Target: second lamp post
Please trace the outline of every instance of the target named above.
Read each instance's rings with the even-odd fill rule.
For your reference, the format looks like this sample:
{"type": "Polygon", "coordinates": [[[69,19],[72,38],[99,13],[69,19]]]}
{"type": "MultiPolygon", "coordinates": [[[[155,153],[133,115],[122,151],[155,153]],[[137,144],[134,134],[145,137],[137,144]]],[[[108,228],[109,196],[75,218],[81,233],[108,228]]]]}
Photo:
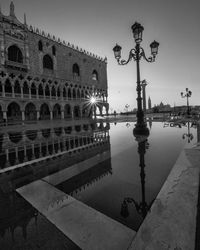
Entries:
{"type": "Polygon", "coordinates": [[[132,58],[135,62],[136,60],[137,80],[137,89],[136,87],[137,93],[137,123],[135,129],[140,129],[145,127],[146,125],[144,121],[144,113],[142,109],[141,85],[140,74],[140,67],[139,62],[141,58],[143,58],[148,62],[154,62],[156,56],[158,52],[158,49],[159,43],[154,40],[150,45],[151,51],[151,56],[147,58],[145,54],[144,49],[139,45],[142,41],[142,34],[144,29],[142,25],[136,22],[132,25],[133,38],[134,37],[136,43],[135,48],[131,49],[129,53],[129,57],[128,60],[125,60],[121,59],[121,51],[122,47],[117,44],[116,45],[113,49],[115,57],[119,65],[126,65],[132,58]]]}
{"type": "Polygon", "coordinates": [[[190,114],[189,101],[189,97],[191,97],[192,93],[188,88],[186,88],[186,92],[185,95],[182,91],[181,93],[181,97],[184,98],[186,97],[187,99],[187,113],[188,117],[190,114]]]}

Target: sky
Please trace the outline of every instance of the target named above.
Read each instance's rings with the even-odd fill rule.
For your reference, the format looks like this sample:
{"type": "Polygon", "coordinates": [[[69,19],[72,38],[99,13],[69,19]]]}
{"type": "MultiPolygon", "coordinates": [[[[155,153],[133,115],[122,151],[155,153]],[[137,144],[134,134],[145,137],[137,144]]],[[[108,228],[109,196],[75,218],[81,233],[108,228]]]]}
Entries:
{"type": "MultiPolygon", "coordinates": [[[[113,54],[113,48],[117,42],[122,48],[122,58],[127,59],[131,49],[135,47],[135,43],[132,34],[131,27],[136,21],[142,24],[144,28],[143,39],[141,45],[144,49],[147,57],[150,56],[150,44],[154,39],[160,43],[158,54],[154,63],[147,63],[143,58],[140,62],[141,76],[141,80],[145,79],[148,83],[146,90],[147,100],[150,95],[152,106],[161,102],[172,105],[170,106],[186,105],[186,98],[182,98],[180,93],[185,91],[186,87],[193,92],[189,101],[191,105],[200,105],[200,84],[199,80],[200,64],[200,17],[199,13],[200,7],[200,0],[194,0],[104,0],[14,0],[15,9],[15,13],[18,19],[23,22],[24,13],[26,13],[27,24],[34,26],[71,43],[102,57],[107,57],[108,62],[107,66],[108,86],[108,100],[111,110],[124,111],[126,103],[132,109],[137,107],[136,76],[136,64],[134,60],[125,66],[118,65],[113,54]]],[[[3,14],[9,14],[10,0],[1,0],[1,7],[3,14]]]]}

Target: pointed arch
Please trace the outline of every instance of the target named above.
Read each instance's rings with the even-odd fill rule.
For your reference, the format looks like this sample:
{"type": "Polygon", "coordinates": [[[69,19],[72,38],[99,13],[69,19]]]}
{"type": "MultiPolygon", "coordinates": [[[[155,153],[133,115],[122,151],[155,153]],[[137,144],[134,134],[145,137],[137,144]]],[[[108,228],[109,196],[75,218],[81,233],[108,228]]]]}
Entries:
{"type": "Polygon", "coordinates": [[[72,118],[71,106],[68,104],[67,103],[64,107],[64,118],[72,118]]]}
{"type": "Polygon", "coordinates": [[[75,77],[80,76],[80,71],[79,67],[77,63],[76,63],[74,64],[73,65],[72,70],[74,78],[75,77]]]}
{"type": "Polygon", "coordinates": [[[67,94],[65,86],[63,86],[63,97],[66,98],[67,96],[67,94]]]}
{"type": "Polygon", "coordinates": [[[39,51],[43,51],[43,44],[41,40],[39,40],[38,45],[38,49],[39,51]]]}
{"type": "Polygon", "coordinates": [[[98,81],[98,74],[96,70],[93,70],[92,75],[92,80],[98,81]]]}
{"type": "Polygon", "coordinates": [[[21,94],[21,87],[18,80],[16,80],[14,86],[14,93],[21,94]]]}
{"type": "Polygon", "coordinates": [[[8,105],[7,110],[7,119],[10,120],[16,121],[17,120],[22,120],[22,117],[20,108],[19,104],[15,102],[12,102],[8,105]]]}
{"type": "Polygon", "coordinates": [[[45,103],[43,103],[40,108],[40,119],[43,120],[50,120],[50,111],[49,106],[45,103]]]}
{"type": "Polygon", "coordinates": [[[5,84],[5,93],[12,93],[12,87],[11,83],[9,79],[6,79],[5,84]]]}
{"type": "Polygon", "coordinates": [[[19,46],[13,45],[9,47],[8,50],[8,59],[9,61],[13,61],[19,63],[23,63],[23,56],[21,50],[17,47],[19,46]]]}
{"type": "Polygon", "coordinates": [[[37,114],[35,105],[32,103],[28,103],[25,107],[25,120],[36,120],[37,118],[37,114]]]}
{"type": "Polygon", "coordinates": [[[53,119],[61,119],[61,108],[59,104],[57,103],[56,103],[53,108],[53,119]]]}
{"type": "Polygon", "coordinates": [[[29,94],[29,88],[27,83],[26,80],[23,84],[23,94],[29,94]]]}
{"type": "Polygon", "coordinates": [[[51,89],[51,95],[52,97],[56,97],[56,90],[54,84],[51,89]]]}
{"type": "Polygon", "coordinates": [[[34,82],[32,82],[31,87],[31,94],[32,98],[34,96],[36,96],[36,87],[34,82]]]}
{"type": "Polygon", "coordinates": [[[68,99],[71,99],[71,89],[69,87],[67,93],[68,99]]]}
{"type": "Polygon", "coordinates": [[[38,89],[38,94],[42,99],[44,95],[44,91],[43,88],[42,83],[40,83],[38,89]]]}
{"type": "Polygon", "coordinates": [[[75,107],[74,105],[74,118],[80,118],[81,116],[80,112],[80,108],[77,104],[75,107]]]}
{"type": "Polygon", "coordinates": [[[48,83],[45,87],[45,95],[46,97],[50,97],[50,89],[48,83]]]}
{"type": "Polygon", "coordinates": [[[73,87],[72,92],[73,99],[76,99],[76,89],[74,88],[73,87]]]}
{"type": "Polygon", "coordinates": [[[43,68],[46,69],[53,70],[53,61],[51,57],[51,55],[50,57],[47,53],[45,56],[44,54],[43,61],[43,68]]]}

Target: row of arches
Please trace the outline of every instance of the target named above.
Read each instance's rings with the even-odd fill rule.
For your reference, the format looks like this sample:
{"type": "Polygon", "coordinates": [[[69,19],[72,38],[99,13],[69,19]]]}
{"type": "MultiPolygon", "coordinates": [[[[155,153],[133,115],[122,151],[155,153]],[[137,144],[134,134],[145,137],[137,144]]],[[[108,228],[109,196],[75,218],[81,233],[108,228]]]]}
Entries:
{"type": "Polygon", "coordinates": [[[39,99],[40,98],[45,99],[43,98],[52,99],[88,99],[88,97],[94,94],[98,99],[100,101],[105,101],[105,94],[100,92],[101,91],[93,90],[83,89],[73,86],[71,86],[67,84],[63,85],[59,84],[52,84],[48,83],[44,84],[40,81],[39,83],[34,81],[30,82],[26,81],[20,82],[18,79],[13,82],[8,78],[3,81],[0,80],[0,95],[3,96],[8,96],[26,98],[35,98],[39,99]]]}
{"type": "MultiPolygon", "coordinates": [[[[24,61],[23,54],[20,48],[16,45],[12,45],[8,47],[8,60],[14,62],[18,63],[23,64],[24,61]]],[[[54,70],[54,62],[52,56],[48,54],[45,54],[42,59],[43,67],[44,69],[53,70],[54,70]]],[[[77,77],[80,77],[80,68],[78,64],[76,63],[75,62],[72,66],[72,73],[74,78],[77,79],[77,77]]],[[[95,68],[92,72],[91,79],[97,81],[98,81],[99,78],[98,73],[96,69],[95,68]]],[[[43,46],[40,42],[38,45],[39,50],[41,51],[43,50],[43,46]]],[[[53,55],[56,55],[56,52],[55,47],[56,46],[52,47],[52,51],[53,55]]]]}
{"type": "Polygon", "coordinates": [[[43,142],[34,144],[34,143],[28,145],[24,145],[24,147],[19,147],[9,148],[5,149],[5,152],[1,152],[0,155],[1,167],[2,169],[11,166],[36,159],[44,157],[48,157],[50,158],[55,157],[55,154],[58,154],[64,151],[69,151],[70,155],[72,153],[80,152],[82,150],[89,150],[94,147],[101,146],[105,144],[109,143],[109,137],[104,137],[97,135],[93,136],[85,135],[87,136],[77,137],[69,137],[64,139],[56,140],[49,142],[43,142]]]}
{"type": "Polygon", "coordinates": [[[31,102],[27,103],[24,107],[20,107],[20,106],[21,105],[14,101],[8,104],[6,108],[5,106],[3,111],[1,104],[0,107],[0,120],[1,122],[10,121],[24,121],[43,120],[70,119],[90,118],[95,114],[103,111],[96,106],[94,110],[93,107],[86,105],[75,105],[73,106],[68,103],[63,106],[57,103],[51,106],[46,103],[42,103],[41,105],[37,105],[37,108],[35,104],[31,102]]]}
{"type": "Polygon", "coordinates": [[[9,133],[0,134],[0,151],[1,153],[3,148],[2,146],[3,144],[8,145],[19,144],[21,145],[33,142],[35,143],[45,141],[52,141],[53,139],[60,138],[68,137],[69,135],[74,136],[81,136],[92,135],[94,131],[98,133],[99,138],[108,136],[109,127],[109,123],[93,123],[89,124],[85,123],[87,124],[78,124],[74,126],[57,127],[53,128],[46,128],[39,130],[31,129],[31,130],[12,132],[7,132],[9,133]]]}

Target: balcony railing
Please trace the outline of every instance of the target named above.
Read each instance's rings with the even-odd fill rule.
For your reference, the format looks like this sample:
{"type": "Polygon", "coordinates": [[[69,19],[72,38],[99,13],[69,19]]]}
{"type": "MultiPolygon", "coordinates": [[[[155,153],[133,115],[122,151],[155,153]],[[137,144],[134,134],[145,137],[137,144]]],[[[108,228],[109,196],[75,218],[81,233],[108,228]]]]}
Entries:
{"type": "Polygon", "coordinates": [[[26,65],[20,63],[7,60],[5,64],[6,67],[9,68],[10,68],[23,71],[26,72],[28,71],[28,69],[26,65]]]}
{"type": "MultiPolygon", "coordinates": [[[[78,97],[80,98],[67,97],[57,96],[53,96],[49,97],[51,96],[37,95],[39,96],[35,95],[31,94],[33,95],[26,94],[16,93],[5,92],[5,98],[9,97],[10,98],[27,99],[37,99],[37,98],[41,100],[57,100],[62,101],[60,100],[69,101],[75,101],[73,102],[80,101],[87,101],[88,99],[89,98],[78,97]]],[[[106,103],[106,100],[98,100],[98,103],[106,103]]],[[[0,92],[0,97],[3,98],[4,96],[3,97],[3,92],[0,92]]]]}

